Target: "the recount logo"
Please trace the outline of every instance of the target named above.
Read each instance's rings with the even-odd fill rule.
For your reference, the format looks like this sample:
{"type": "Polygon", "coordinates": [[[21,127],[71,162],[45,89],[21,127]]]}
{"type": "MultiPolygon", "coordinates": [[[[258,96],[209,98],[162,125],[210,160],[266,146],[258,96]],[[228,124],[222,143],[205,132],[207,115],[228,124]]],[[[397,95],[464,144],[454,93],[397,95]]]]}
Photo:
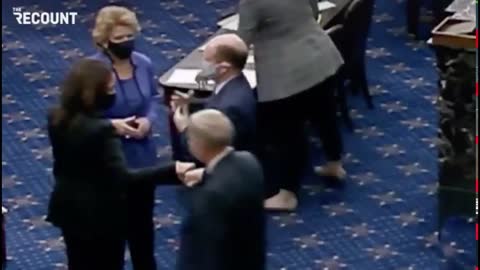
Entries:
{"type": "Polygon", "coordinates": [[[48,24],[75,24],[75,20],[78,13],[76,12],[26,12],[22,11],[22,8],[14,7],[13,10],[13,14],[19,24],[29,25],[48,24]]]}

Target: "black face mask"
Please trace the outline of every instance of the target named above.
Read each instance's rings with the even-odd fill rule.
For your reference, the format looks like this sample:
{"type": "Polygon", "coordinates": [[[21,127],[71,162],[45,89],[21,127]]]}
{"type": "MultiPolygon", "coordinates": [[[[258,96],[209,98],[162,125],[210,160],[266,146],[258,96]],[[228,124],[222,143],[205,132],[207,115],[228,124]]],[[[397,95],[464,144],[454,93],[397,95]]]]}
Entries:
{"type": "Polygon", "coordinates": [[[102,94],[97,96],[96,103],[96,108],[99,110],[106,110],[110,108],[114,105],[116,99],[116,95],[114,93],[112,94],[102,94]]]}
{"type": "Polygon", "coordinates": [[[109,41],[108,46],[108,50],[116,57],[120,59],[128,59],[131,55],[134,49],[135,45],[134,39],[132,39],[125,41],[117,43],[116,43],[109,41]]]}

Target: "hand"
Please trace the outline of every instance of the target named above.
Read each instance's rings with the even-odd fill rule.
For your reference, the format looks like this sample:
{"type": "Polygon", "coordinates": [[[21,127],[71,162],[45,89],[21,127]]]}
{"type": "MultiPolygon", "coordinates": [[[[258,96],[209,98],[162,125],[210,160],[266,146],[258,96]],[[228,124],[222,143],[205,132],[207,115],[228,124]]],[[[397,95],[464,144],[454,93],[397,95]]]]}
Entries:
{"type": "Polygon", "coordinates": [[[183,132],[187,127],[188,126],[189,110],[188,106],[184,106],[180,107],[177,107],[174,114],[173,119],[174,122],[176,127],[179,132],[183,132]]]}
{"type": "Polygon", "coordinates": [[[187,187],[192,187],[196,185],[201,182],[205,169],[203,168],[198,168],[200,169],[196,169],[190,170],[185,173],[185,177],[183,181],[187,187]]]}
{"type": "Polygon", "coordinates": [[[137,118],[133,121],[138,125],[137,130],[137,132],[139,136],[137,136],[134,138],[141,139],[147,136],[149,133],[151,129],[151,124],[149,119],[145,117],[140,117],[142,118],[137,118]]]}
{"type": "Polygon", "coordinates": [[[113,126],[115,129],[117,134],[121,136],[133,137],[138,136],[138,130],[131,126],[131,123],[135,121],[135,117],[127,117],[129,118],[117,119],[111,119],[110,121],[113,126]]]}
{"type": "Polygon", "coordinates": [[[194,169],[196,167],[195,163],[189,162],[183,162],[177,161],[175,165],[176,173],[179,179],[183,182],[185,178],[185,173],[186,175],[187,171],[194,169]]]}
{"type": "Polygon", "coordinates": [[[179,91],[175,91],[174,95],[172,95],[171,100],[171,106],[173,111],[175,111],[178,107],[187,106],[189,105],[191,101],[194,94],[194,93],[191,89],[188,93],[184,93],[179,91]]]}

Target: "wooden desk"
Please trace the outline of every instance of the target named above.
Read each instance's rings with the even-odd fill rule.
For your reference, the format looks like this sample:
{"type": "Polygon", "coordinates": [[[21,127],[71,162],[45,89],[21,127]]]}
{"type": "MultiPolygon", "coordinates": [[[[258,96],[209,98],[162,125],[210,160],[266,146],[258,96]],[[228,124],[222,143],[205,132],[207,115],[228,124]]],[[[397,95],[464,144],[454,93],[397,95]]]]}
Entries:
{"type": "MultiPolygon", "coordinates": [[[[440,130],[438,139],[439,161],[438,221],[440,237],[443,225],[451,216],[464,216],[471,217],[475,216],[475,201],[476,197],[475,184],[476,174],[475,169],[476,165],[475,120],[475,103],[476,99],[474,95],[476,74],[475,62],[476,58],[475,45],[471,38],[459,36],[450,40],[446,39],[438,44],[433,37],[429,43],[435,50],[437,57],[437,68],[440,74],[438,109],[440,130]],[[468,40],[461,41],[462,37],[468,40]]],[[[468,20],[471,16],[471,10],[464,5],[471,4],[471,0],[456,0],[447,10],[455,13],[452,17],[461,18],[468,20]]]]}
{"type": "MultiPolygon", "coordinates": [[[[169,107],[172,95],[175,90],[186,92],[190,90],[194,90],[195,96],[200,98],[209,96],[211,94],[211,90],[201,90],[197,84],[170,84],[168,80],[175,69],[199,69],[201,66],[202,52],[197,48],[159,77],[158,83],[164,88],[164,104],[169,107]]],[[[323,28],[334,21],[334,18],[342,12],[352,0],[329,0],[336,5],[336,7],[325,11],[321,13],[322,18],[320,24],[323,28]]],[[[175,159],[179,157],[176,153],[175,149],[178,149],[178,135],[172,119],[172,112],[170,112],[169,118],[171,142],[173,151],[173,158],[175,159]]],[[[227,32],[226,30],[220,29],[213,36],[227,32]]],[[[245,69],[254,69],[254,65],[247,65],[245,69]]]]}

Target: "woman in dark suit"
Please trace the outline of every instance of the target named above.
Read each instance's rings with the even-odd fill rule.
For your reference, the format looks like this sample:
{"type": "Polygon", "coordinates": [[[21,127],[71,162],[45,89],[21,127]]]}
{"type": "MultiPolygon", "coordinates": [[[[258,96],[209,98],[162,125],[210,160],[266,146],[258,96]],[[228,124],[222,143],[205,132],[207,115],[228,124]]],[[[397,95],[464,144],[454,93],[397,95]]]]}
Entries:
{"type": "Polygon", "coordinates": [[[116,79],[107,65],[98,60],[84,59],[74,65],[63,84],[60,103],[48,116],[48,132],[53,151],[55,184],[50,200],[47,220],[61,229],[65,241],[69,268],[71,270],[99,269],[104,270],[112,270],[123,269],[127,218],[127,188],[129,182],[152,182],[160,180],[164,183],[176,181],[177,176],[193,166],[192,164],[177,162],[133,171],[127,169],[118,133],[111,121],[103,118],[101,112],[110,107],[115,100],[114,84],[116,79]]]}

